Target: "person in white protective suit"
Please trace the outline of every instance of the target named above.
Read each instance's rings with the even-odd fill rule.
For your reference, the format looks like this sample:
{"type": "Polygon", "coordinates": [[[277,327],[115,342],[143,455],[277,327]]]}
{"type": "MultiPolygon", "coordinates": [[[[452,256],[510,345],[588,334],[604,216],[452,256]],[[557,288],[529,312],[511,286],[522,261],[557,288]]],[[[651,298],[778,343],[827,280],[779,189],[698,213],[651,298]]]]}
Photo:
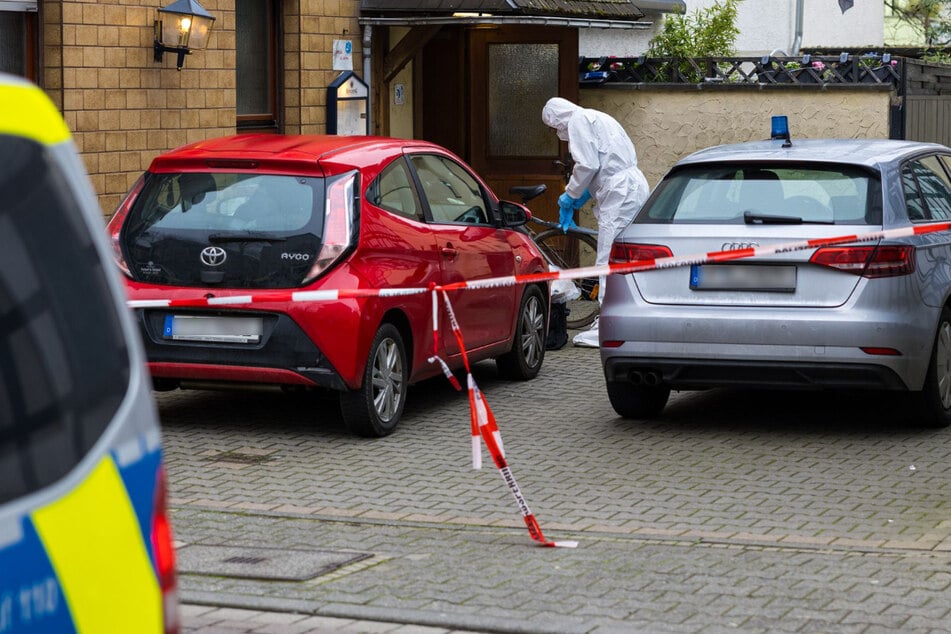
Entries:
{"type": "MultiPolygon", "coordinates": [[[[598,226],[596,265],[608,264],[612,242],[632,220],[648,197],[649,186],[643,173],[639,170],[634,146],[625,130],[614,118],[600,111],[583,108],[563,98],[556,97],[548,100],[542,110],[542,122],[554,129],[561,140],[566,141],[574,164],[565,192],[559,198],[560,224],[564,231],[574,225],[573,214],[590,199],[594,200],[593,212],[598,226]]],[[[575,336],[573,342],[577,346],[599,347],[597,319],[590,329],[575,336]]],[[[599,286],[599,302],[603,300],[605,280],[602,276],[599,286]]]]}

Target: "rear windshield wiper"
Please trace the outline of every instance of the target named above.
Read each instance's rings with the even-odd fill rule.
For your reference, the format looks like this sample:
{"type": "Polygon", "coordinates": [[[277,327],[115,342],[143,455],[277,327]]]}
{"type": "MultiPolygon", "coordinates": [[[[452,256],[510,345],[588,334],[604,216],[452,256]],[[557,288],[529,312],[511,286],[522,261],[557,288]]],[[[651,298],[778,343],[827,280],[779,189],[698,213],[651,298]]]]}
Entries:
{"type": "Polygon", "coordinates": [[[786,216],[774,215],[756,214],[747,210],[743,216],[746,224],[835,224],[834,221],[812,220],[804,220],[800,217],[794,216],[786,216]]]}
{"type": "Polygon", "coordinates": [[[236,234],[220,233],[209,235],[208,240],[213,243],[230,242],[281,242],[286,241],[286,237],[279,237],[263,233],[250,233],[236,234]]]}

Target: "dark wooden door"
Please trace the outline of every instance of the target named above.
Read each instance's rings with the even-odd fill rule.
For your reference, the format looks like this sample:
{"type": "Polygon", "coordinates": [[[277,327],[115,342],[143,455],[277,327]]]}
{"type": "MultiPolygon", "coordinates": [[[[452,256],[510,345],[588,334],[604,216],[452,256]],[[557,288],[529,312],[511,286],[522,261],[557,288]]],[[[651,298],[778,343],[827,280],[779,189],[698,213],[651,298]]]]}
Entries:
{"type": "Polygon", "coordinates": [[[470,107],[469,122],[469,162],[501,197],[519,202],[519,198],[508,193],[510,186],[544,183],[549,187],[547,193],[527,204],[534,214],[547,220],[558,220],[557,198],[565,189],[564,171],[560,164],[566,157],[567,147],[541,120],[542,107],[549,98],[559,96],[578,102],[577,30],[572,28],[531,26],[469,30],[470,107]]]}

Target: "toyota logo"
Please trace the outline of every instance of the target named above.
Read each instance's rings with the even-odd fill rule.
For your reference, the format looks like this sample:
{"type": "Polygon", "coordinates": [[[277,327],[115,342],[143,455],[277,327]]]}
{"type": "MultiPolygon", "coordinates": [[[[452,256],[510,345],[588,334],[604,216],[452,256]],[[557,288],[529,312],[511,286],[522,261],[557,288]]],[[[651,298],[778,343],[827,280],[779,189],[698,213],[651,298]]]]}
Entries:
{"type": "Polygon", "coordinates": [[[225,262],[227,255],[223,248],[215,246],[208,246],[201,251],[200,258],[202,263],[209,266],[219,266],[225,262]]]}

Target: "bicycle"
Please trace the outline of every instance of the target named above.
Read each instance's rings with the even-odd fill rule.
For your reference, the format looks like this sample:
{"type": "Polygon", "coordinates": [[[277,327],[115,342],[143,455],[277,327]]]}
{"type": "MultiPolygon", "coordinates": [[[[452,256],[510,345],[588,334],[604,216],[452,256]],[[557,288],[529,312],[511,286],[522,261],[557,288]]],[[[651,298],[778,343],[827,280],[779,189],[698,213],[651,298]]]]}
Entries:
{"type": "MultiPolygon", "coordinates": [[[[531,222],[547,228],[536,233],[530,226],[525,225],[525,229],[545,256],[550,265],[563,269],[577,268],[583,260],[593,259],[597,250],[597,231],[581,227],[574,227],[565,232],[558,224],[531,216],[531,222]]],[[[598,301],[599,279],[595,277],[569,280],[577,290],[577,297],[569,297],[567,305],[568,313],[566,326],[570,329],[582,329],[591,324],[599,314],[600,306],[598,301]]],[[[531,186],[516,186],[509,189],[510,194],[521,196],[523,205],[545,192],[548,188],[543,184],[531,186]]]]}

